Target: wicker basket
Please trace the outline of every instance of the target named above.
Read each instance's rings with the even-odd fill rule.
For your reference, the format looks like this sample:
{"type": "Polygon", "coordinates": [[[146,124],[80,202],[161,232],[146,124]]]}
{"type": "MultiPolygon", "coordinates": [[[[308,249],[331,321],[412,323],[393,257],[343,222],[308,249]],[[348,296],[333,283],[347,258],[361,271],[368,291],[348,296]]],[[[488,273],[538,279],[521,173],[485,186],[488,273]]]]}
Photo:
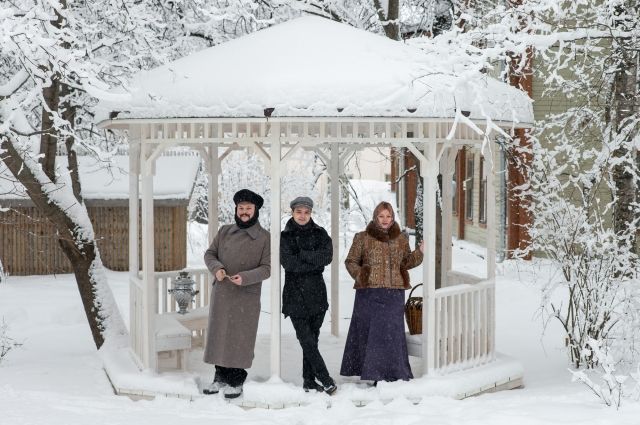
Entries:
{"type": "Polygon", "coordinates": [[[410,292],[409,297],[405,304],[405,316],[409,330],[410,335],[421,334],[422,332],[422,315],[423,297],[412,297],[413,291],[419,287],[423,284],[419,284],[414,286],[410,292]]]}

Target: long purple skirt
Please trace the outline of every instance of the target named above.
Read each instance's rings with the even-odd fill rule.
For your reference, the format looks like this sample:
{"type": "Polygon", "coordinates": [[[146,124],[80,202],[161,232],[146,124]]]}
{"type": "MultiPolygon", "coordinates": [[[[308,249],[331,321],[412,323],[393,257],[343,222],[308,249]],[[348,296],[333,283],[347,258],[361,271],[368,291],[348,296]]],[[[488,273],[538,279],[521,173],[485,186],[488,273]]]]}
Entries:
{"type": "Polygon", "coordinates": [[[384,381],[407,380],[413,378],[409,362],[404,327],[404,290],[398,289],[374,288],[356,289],[354,308],[345,347],[340,374],[344,376],[359,376],[364,380],[384,381]]]}

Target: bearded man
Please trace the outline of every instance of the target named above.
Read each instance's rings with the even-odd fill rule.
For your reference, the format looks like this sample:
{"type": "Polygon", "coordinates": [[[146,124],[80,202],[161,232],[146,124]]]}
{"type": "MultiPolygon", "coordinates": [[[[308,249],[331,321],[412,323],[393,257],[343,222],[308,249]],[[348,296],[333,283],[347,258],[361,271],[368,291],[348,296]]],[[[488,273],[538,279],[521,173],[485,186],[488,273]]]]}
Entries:
{"type": "Polygon", "coordinates": [[[243,384],[247,376],[247,370],[252,364],[261,304],[260,302],[262,281],[270,278],[270,234],[258,223],[259,211],[264,202],[262,197],[247,189],[242,189],[234,195],[233,200],[236,206],[235,223],[222,226],[204,256],[205,264],[215,278],[211,293],[208,330],[204,356],[204,362],[215,365],[215,374],[213,382],[202,390],[206,394],[218,394],[221,390],[227,399],[239,397],[242,393],[243,384]]]}

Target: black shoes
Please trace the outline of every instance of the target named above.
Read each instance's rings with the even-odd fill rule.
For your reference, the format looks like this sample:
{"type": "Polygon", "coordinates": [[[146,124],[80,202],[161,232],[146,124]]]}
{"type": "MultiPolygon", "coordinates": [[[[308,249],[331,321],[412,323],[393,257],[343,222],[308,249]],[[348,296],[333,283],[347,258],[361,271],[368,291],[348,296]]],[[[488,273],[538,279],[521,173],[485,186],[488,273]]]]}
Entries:
{"type": "Polygon", "coordinates": [[[323,386],[314,381],[305,381],[303,384],[303,388],[305,392],[310,392],[308,391],[314,390],[317,392],[323,392],[324,390],[323,386]]]}
{"type": "Polygon", "coordinates": [[[227,386],[226,384],[218,381],[213,382],[203,389],[203,394],[208,395],[217,394],[227,386]]]}
{"type": "Polygon", "coordinates": [[[331,395],[337,391],[337,387],[334,381],[331,378],[327,384],[319,384],[314,381],[304,381],[303,386],[304,391],[307,392],[314,390],[317,392],[324,392],[331,395]]]}
{"type": "Polygon", "coordinates": [[[237,398],[242,395],[243,389],[243,385],[235,386],[229,386],[228,384],[216,381],[203,388],[203,394],[210,395],[217,394],[221,391],[226,399],[232,399],[237,398]]]}
{"type": "Polygon", "coordinates": [[[328,394],[328,395],[332,395],[336,392],[337,388],[336,384],[332,381],[329,384],[325,385],[323,385],[324,392],[328,394]]]}
{"type": "Polygon", "coordinates": [[[234,399],[240,397],[240,394],[241,396],[243,391],[243,387],[244,386],[241,385],[237,386],[226,386],[223,391],[225,399],[234,399]]]}

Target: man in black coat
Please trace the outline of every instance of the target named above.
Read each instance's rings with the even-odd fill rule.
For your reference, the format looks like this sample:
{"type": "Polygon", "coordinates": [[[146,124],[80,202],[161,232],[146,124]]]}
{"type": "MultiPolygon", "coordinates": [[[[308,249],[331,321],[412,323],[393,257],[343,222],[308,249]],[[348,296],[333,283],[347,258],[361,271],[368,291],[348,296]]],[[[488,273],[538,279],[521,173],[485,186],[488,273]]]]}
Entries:
{"type": "Polygon", "coordinates": [[[313,202],[309,197],[298,197],[291,202],[292,216],[281,233],[280,256],[282,265],[285,271],[285,282],[283,292],[283,314],[290,317],[303,352],[303,387],[305,391],[313,390],[334,393],[337,388],[334,381],[330,376],[318,348],[319,333],[328,307],[326,287],[322,274],[325,267],[331,263],[333,254],[332,241],[325,229],[315,224],[311,218],[313,202]],[[316,379],[322,384],[317,384],[316,379]]]}

